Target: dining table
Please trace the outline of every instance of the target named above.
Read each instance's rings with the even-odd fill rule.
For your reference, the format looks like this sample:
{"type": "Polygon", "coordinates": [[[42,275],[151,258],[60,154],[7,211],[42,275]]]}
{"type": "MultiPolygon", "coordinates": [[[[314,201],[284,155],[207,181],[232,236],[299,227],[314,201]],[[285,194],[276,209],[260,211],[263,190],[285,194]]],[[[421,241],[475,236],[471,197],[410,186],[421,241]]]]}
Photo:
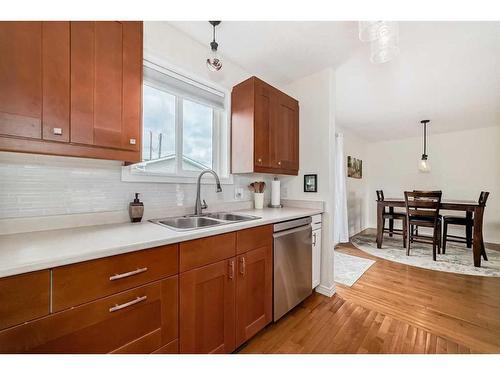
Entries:
{"type": "MultiPolygon", "coordinates": [[[[461,211],[465,212],[466,217],[473,219],[474,217],[473,238],[472,248],[474,267],[481,267],[481,257],[484,251],[485,253],[483,238],[483,227],[484,205],[480,205],[478,201],[466,200],[442,200],[440,206],[440,210],[461,211]]],[[[404,198],[386,198],[383,200],[377,201],[377,248],[381,248],[383,239],[384,219],[383,215],[386,207],[389,209],[389,213],[394,213],[394,208],[399,207],[405,208],[406,206],[404,198]]],[[[393,223],[388,224],[392,227],[393,223]]]]}

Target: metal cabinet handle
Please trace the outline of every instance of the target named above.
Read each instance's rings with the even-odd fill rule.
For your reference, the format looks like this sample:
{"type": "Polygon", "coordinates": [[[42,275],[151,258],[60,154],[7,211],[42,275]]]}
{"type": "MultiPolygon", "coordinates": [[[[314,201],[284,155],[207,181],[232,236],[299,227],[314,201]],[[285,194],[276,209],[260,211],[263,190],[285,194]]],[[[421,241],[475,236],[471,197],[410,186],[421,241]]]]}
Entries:
{"type": "Polygon", "coordinates": [[[313,246],[316,246],[316,233],[313,233],[313,246]]]}
{"type": "Polygon", "coordinates": [[[135,138],[131,138],[129,141],[129,142],[131,145],[135,145],[136,143],[136,139],[135,138]]]}
{"type": "Polygon", "coordinates": [[[131,301],[121,304],[120,305],[116,304],[113,307],[109,308],[109,313],[114,312],[125,308],[136,304],[146,300],[147,298],[146,294],[145,296],[139,297],[131,301]]]}
{"type": "Polygon", "coordinates": [[[241,257],[240,260],[240,273],[243,275],[245,275],[246,271],[246,261],[245,257],[241,257]]]}
{"type": "Polygon", "coordinates": [[[230,260],[229,263],[229,276],[228,274],[229,279],[233,279],[234,277],[234,260],[230,260]]]}
{"type": "Polygon", "coordinates": [[[116,274],[114,275],[109,277],[110,282],[111,281],[121,279],[128,277],[145,272],[149,269],[146,267],[142,268],[140,268],[133,271],[128,272],[120,274],[116,274]]]}
{"type": "Polygon", "coordinates": [[[260,158],[258,158],[257,161],[260,165],[262,163],[262,159],[260,158]]]}
{"type": "Polygon", "coordinates": [[[56,135],[62,135],[63,131],[62,128],[53,128],[53,134],[56,135]]]}
{"type": "Polygon", "coordinates": [[[281,161],[278,161],[277,163],[280,167],[281,165],[281,161]]]}

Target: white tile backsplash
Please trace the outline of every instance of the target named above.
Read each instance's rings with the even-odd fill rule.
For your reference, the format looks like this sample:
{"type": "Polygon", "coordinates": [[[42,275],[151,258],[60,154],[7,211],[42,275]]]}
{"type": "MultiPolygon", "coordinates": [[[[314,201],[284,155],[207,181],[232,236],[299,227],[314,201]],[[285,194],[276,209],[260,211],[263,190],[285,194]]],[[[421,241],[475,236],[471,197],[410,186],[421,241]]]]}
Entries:
{"type": "MultiPolygon", "coordinates": [[[[193,207],[196,194],[196,184],[190,184],[121,182],[121,162],[38,155],[0,152],[0,219],[107,212],[114,211],[127,211],[129,202],[133,199],[135,192],[139,192],[146,209],[153,208],[155,212],[168,212],[180,207],[193,207]]],[[[209,206],[235,201],[234,188],[243,187],[243,197],[240,201],[248,201],[253,198],[246,187],[251,181],[262,179],[270,184],[271,176],[235,176],[233,185],[223,185],[223,193],[215,193],[215,185],[201,185],[202,198],[206,200],[209,206]]],[[[269,199],[269,189],[266,197],[269,199]]]]}

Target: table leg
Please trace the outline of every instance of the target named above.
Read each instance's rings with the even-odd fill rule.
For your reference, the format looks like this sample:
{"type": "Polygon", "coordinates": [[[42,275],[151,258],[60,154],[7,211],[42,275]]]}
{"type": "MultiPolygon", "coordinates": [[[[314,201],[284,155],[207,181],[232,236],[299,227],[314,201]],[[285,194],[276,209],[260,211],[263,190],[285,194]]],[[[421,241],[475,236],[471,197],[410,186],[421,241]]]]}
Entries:
{"type": "Polygon", "coordinates": [[[381,248],[382,246],[383,233],[384,219],[383,220],[384,205],[380,202],[378,202],[377,205],[377,248],[381,248]]]}
{"type": "Polygon", "coordinates": [[[483,221],[484,207],[480,206],[474,207],[474,217],[473,240],[473,251],[474,267],[481,267],[481,258],[483,238],[482,228],[483,226],[483,221]]]}
{"type": "MultiPolygon", "coordinates": [[[[473,232],[472,234],[473,229],[472,225],[466,225],[466,244],[467,248],[471,248],[472,246],[472,238],[473,232]]],[[[470,211],[466,211],[466,218],[467,222],[472,222],[473,218],[472,212],[470,211]]]]}
{"type": "MultiPolygon", "coordinates": [[[[389,220],[389,237],[393,237],[394,221],[392,218],[390,219],[389,220]]],[[[394,207],[389,207],[389,213],[392,214],[394,213],[394,207]]]]}

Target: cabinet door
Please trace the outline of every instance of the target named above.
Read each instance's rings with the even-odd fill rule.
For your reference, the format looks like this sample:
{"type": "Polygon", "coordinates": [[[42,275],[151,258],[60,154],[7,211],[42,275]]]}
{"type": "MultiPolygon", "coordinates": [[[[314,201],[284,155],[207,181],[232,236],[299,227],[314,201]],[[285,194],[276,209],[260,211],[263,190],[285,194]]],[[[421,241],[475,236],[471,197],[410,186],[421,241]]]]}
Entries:
{"type": "Polygon", "coordinates": [[[273,275],[272,262],[272,246],[265,246],[248,252],[242,255],[237,258],[238,268],[237,276],[236,325],[236,346],[239,346],[252,337],[269,323],[272,321],[272,279],[273,275]]]}
{"type": "Polygon", "coordinates": [[[319,285],[320,281],[320,275],[321,253],[321,229],[317,229],[312,231],[312,242],[313,240],[312,247],[312,287],[313,289],[319,285]]]}
{"type": "Polygon", "coordinates": [[[42,22],[0,22],[0,134],[41,139],[42,91],[42,22]]]}
{"type": "Polygon", "coordinates": [[[180,275],[180,308],[179,312],[180,320],[179,325],[180,353],[231,353],[235,347],[235,258],[231,258],[216,263],[186,272],[180,275]]]}
{"type": "Polygon", "coordinates": [[[276,119],[274,125],[271,129],[271,136],[273,140],[273,167],[285,170],[289,173],[292,171],[298,171],[299,167],[299,111],[298,102],[294,99],[280,92],[277,93],[276,114],[276,119]]]}
{"type": "Polygon", "coordinates": [[[271,153],[271,143],[270,133],[274,120],[274,109],[276,105],[275,89],[262,81],[256,80],[255,85],[254,141],[254,164],[257,171],[259,167],[268,168],[272,167],[273,163],[271,153]]]}
{"type": "Polygon", "coordinates": [[[71,22],[71,142],[138,151],[140,146],[141,115],[142,71],[142,22],[71,22]]]}

